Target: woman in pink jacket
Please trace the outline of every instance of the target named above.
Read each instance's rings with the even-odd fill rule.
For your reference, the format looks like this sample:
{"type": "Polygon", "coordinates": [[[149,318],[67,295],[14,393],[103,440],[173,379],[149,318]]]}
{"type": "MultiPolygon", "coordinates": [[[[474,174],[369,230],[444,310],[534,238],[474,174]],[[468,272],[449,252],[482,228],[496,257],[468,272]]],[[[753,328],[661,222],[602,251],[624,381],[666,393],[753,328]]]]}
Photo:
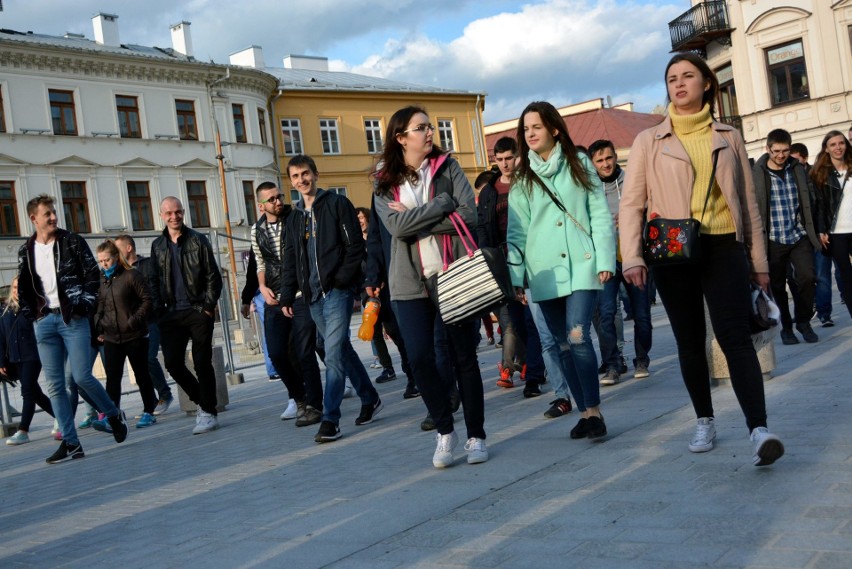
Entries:
{"type": "Polygon", "coordinates": [[[646,286],[647,268],[642,255],[642,231],[646,218],[700,219],[701,262],[654,268],[654,277],[676,339],[681,372],[698,419],[689,448],[693,453],[712,450],[716,436],[706,349],[705,301],[716,337],[728,363],[733,388],[742,409],[754,448],[754,465],[770,465],[785,453],[780,439],[768,431],[762,374],[749,331],[750,280],[767,290],[769,282],[767,258],[761,234],[763,228],[755,198],[751,171],[741,135],[733,128],[716,121],[713,116],[719,85],[715,76],[701,57],[691,53],[675,55],[666,67],[665,78],[669,98],[668,117],[659,125],[640,133],[631,150],[619,214],[624,279],[638,286],[646,286]]]}

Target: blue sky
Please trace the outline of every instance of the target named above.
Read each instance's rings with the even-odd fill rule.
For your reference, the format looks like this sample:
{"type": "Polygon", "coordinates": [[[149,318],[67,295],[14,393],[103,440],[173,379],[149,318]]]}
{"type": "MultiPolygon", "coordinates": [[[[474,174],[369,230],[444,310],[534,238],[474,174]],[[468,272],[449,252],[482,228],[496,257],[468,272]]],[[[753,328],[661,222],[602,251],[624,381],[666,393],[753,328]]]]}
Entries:
{"type": "Polygon", "coordinates": [[[4,0],[0,28],[60,35],[70,30],[93,38],[91,17],[100,11],[118,14],[121,42],[170,47],[169,25],[182,20],[190,21],[196,58],[227,63],[229,54],[251,45],[262,45],[267,65],[281,66],[283,57],[291,53],[328,56],[332,68],[405,81],[487,93],[485,122],[495,122],[515,117],[529,101],[545,99],[559,106],[610,95],[614,103],[635,102],[637,110],[648,111],[664,101],[665,91],[661,77],[670,47],[667,22],[690,8],[690,0],[533,0],[526,2],[507,0],[476,1],[470,0],[313,0],[309,2],[270,0],[242,0],[233,4],[215,0],[73,0],[4,0]]]}

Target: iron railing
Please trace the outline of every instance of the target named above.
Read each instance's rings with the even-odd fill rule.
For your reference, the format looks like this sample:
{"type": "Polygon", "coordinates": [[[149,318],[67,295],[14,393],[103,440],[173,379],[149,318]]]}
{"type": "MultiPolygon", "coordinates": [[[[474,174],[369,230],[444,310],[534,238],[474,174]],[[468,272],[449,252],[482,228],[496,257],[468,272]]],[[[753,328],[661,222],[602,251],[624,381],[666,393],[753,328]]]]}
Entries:
{"type": "Polygon", "coordinates": [[[703,48],[711,40],[728,36],[731,30],[728,16],[726,0],[710,0],[698,4],[669,23],[672,51],[683,51],[703,48]]]}

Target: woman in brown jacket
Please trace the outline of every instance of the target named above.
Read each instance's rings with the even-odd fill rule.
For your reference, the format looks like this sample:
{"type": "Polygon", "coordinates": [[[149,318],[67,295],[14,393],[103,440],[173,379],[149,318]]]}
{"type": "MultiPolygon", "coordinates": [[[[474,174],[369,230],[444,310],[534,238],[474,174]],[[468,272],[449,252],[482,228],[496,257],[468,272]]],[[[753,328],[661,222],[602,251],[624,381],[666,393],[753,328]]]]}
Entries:
{"type": "Polygon", "coordinates": [[[639,134],[631,150],[619,214],[624,279],[643,288],[647,278],[647,268],[642,256],[642,230],[646,218],[700,219],[701,262],[654,268],[654,278],[676,338],[681,372],[697,416],[696,432],[688,447],[693,452],[711,451],[716,435],[707,358],[704,307],[706,301],[713,330],[728,363],[733,387],[755,446],[754,465],[769,465],[782,456],[785,448],[778,437],[768,432],[762,374],[749,331],[750,280],[766,290],[769,284],[768,265],[762,235],[762,221],[757,209],[751,171],[741,135],[736,130],[713,119],[718,82],[705,61],[695,54],[677,54],[668,63],[665,74],[669,101],[668,116],[661,124],[639,134]],[[716,156],[715,177],[710,184],[716,156]]]}

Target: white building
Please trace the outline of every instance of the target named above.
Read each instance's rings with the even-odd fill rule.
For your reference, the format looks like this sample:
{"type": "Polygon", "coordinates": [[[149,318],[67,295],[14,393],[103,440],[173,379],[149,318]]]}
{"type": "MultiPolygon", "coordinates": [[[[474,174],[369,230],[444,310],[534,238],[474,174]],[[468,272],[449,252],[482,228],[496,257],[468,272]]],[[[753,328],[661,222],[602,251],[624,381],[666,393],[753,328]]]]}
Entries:
{"type": "Polygon", "coordinates": [[[669,24],[673,51],[698,50],[704,54],[709,65],[717,73],[721,86],[720,102],[717,106],[721,119],[741,128],[751,157],[758,158],[765,150],[765,138],[772,129],[783,128],[792,133],[794,141],[808,145],[812,162],[820,147],[823,136],[830,130],[848,131],[852,122],[852,0],[691,0],[692,8],[669,24]]]}
{"type": "Polygon", "coordinates": [[[256,214],[252,189],[257,181],[278,179],[268,102],[277,85],[276,78],[261,71],[234,66],[200,62],[193,57],[189,21],[172,25],[172,48],[120,44],[117,16],[103,13],[93,17],[94,41],[70,32],[63,37],[0,30],[0,236],[18,238],[0,240],[0,261],[3,269],[0,284],[7,283],[21,237],[33,231],[25,210],[27,201],[39,193],[56,197],[60,226],[82,233],[114,235],[125,231],[144,238],[138,248],[143,252],[163,226],[157,212],[160,199],[174,194],[185,204],[187,225],[198,228],[224,228],[225,218],[219,171],[221,158],[226,182],[231,225],[247,227],[256,214]],[[215,129],[218,122],[223,149],[220,159],[217,150],[215,129]]]}

